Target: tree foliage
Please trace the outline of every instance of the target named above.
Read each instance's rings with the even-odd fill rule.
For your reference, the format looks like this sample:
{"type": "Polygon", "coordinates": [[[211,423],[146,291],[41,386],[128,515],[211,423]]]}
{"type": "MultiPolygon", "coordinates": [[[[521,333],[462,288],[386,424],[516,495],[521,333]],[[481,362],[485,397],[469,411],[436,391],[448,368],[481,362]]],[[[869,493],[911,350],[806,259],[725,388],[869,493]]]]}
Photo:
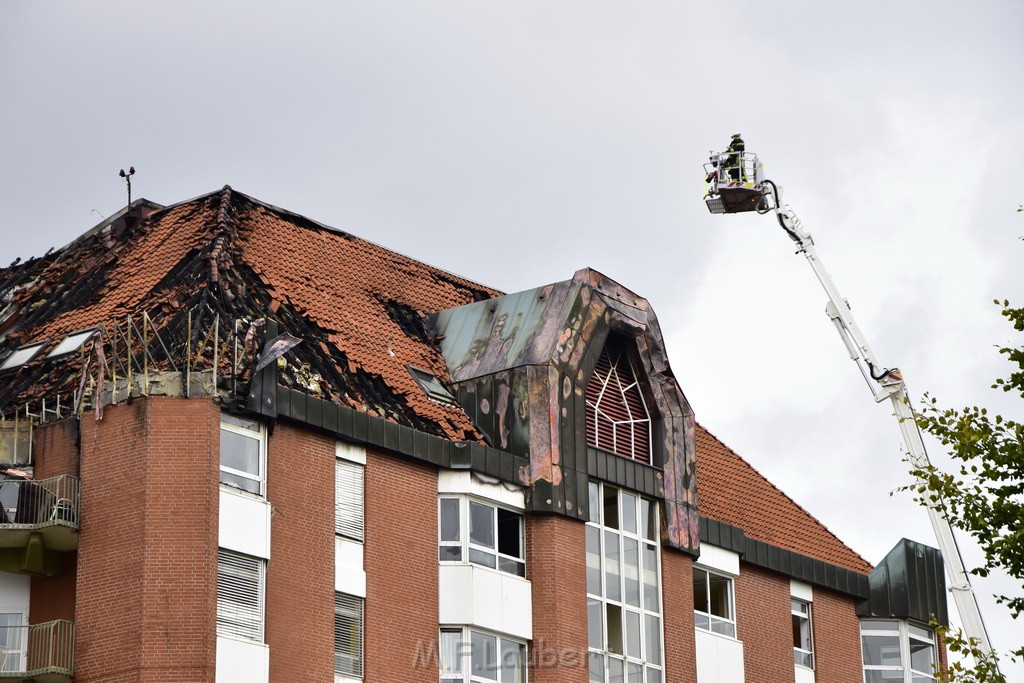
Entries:
{"type": "MultiPolygon", "coordinates": [[[[939,440],[953,458],[955,471],[943,471],[933,465],[910,468],[919,483],[909,488],[915,491],[919,502],[931,501],[944,509],[951,525],[972,535],[984,553],[985,564],[971,572],[986,577],[992,570],[1001,570],[1021,584],[1022,590],[1016,595],[996,595],[997,600],[1007,606],[1015,620],[1024,612],[1024,424],[991,413],[984,407],[968,406],[958,410],[940,407],[936,398],[926,395],[923,406],[917,417],[919,427],[939,440]]],[[[963,683],[1000,683],[1006,680],[996,671],[993,657],[981,652],[975,643],[958,631],[944,634],[950,652],[973,656],[975,667],[951,666],[948,680],[963,683]]],[[[1024,399],[1024,345],[999,349],[1015,369],[1007,377],[995,380],[992,388],[1015,393],[1024,399]]],[[[995,302],[1017,331],[1024,331],[1024,308],[1012,308],[1008,301],[995,302]]],[[[1024,643],[1012,653],[1016,657],[1024,657],[1024,643]]]]}

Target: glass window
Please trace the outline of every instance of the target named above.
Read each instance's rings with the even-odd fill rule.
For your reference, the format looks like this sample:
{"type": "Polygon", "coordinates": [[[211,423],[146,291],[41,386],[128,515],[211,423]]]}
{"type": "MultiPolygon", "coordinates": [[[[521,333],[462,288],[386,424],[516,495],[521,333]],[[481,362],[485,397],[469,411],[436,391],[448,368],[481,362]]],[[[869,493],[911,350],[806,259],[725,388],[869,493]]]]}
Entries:
{"type": "Polygon", "coordinates": [[[657,528],[657,515],[653,513],[654,503],[612,486],[591,482],[590,487],[591,519],[586,528],[587,554],[588,630],[590,681],[594,683],[659,683],[662,679],[663,653],[660,595],[660,559],[657,528]],[[594,506],[595,501],[600,501],[598,510],[594,506]]]}
{"type": "Polygon", "coordinates": [[[472,629],[461,629],[447,628],[441,630],[440,649],[440,681],[458,681],[468,683],[526,683],[526,647],[523,643],[496,635],[472,629]]]}
{"type": "Polygon", "coordinates": [[[219,548],[218,555],[217,611],[217,635],[263,642],[265,560],[219,548]]]}
{"type": "Polygon", "coordinates": [[[861,631],[864,674],[866,683],[882,682],[887,683],[931,683],[937,680],[934,676],[934,668],[937,662],[935,640],[933,631],[901,620],[861,620],[861,631]]]}
{"type": "Polygon", "coordinates": [[[0,672],[6,673],[15,672],[23,672],[27,670],[26,661],[27,629],[27,615],[22,612],[0,612],[0,672]]]}
{"type": "Polygon", "coordinates": [[[354,462],[339,458],[336,462],[335,503],[335,533],[360,542],[364,541],[364,466],[354,462]]]}
{"type": "Polygon", "coordinates": [[[264,495],[265,469],[265,433],[259,422],[225,414],[222,417],[220,436],[220,483],[260,496],[264,495]]]}
{"type": "Polygon", "coordinates": [[[9,355],[0,365],[0,371],[20,367],[35,357],[45,344],[45,342],[41,342],[19,348],[9,355]]]}
{"type": "Polygon", "coordinates": [[[85,331],[73,333],[67,337],[56,347],[48,354],[48,358],[52,358],[70,353],[77,350],[88,339],[95,333],[95,329],[90,329],[85,331]]]}
{"type": "Polygon", "coordinates": [[[693,572],[695,627],[733,637],[737,636],[733,608],[733,579],[695,566],[693,572]]]}
{"type": "Polygon", "coordinates": [[[813,669],[813,654],[811,620],[810,603],[793,598],[791,601],[792,629],[794,653],[794,664],[813,669]]]}
{"type": "Polygon", "coordinates": [[[361,678],[363,674],[363,651],[364,599],[340,593],[335,593],[334,659],[334,672],[361,678]]]}
{"type": "Polygon", "coordinates": [[[467,560],[471,563],[525,577],[525,551],[523,515],[517,512],[479,501],[462,497],[440,497],[438,514],[439,562],[457,562],[467,560]]]}

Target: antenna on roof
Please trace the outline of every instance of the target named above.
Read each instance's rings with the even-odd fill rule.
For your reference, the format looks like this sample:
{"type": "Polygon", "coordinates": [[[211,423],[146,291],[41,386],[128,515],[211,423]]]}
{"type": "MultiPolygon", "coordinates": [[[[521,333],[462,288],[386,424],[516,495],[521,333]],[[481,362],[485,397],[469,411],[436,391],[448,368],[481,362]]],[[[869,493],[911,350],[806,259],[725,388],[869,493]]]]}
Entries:
{"type": "Polygon", "coordinates": [[[128,205],[132,204],[131,203],[131,176],[135,174],[134,166],[130,166],[129,171],[126,173],[122,168],[119,173],[119,176],[125,180],[127,184],[128,200],[128,205]]]}

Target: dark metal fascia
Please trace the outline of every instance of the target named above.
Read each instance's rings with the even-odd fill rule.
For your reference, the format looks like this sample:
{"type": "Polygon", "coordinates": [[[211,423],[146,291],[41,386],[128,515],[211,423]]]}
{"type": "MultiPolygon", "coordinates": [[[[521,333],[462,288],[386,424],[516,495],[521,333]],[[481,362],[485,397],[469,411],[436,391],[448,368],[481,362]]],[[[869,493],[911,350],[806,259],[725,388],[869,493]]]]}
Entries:
{"type": "Polygon", "coordinates": [[[300,423],[344,438],[348,440],[392,452],[448,469],[471,469],[522,486],[516,474],[528,465],[528,459],[482,444],[462,441],[458,442],[436,436],[337,404],[282,385],[277,385],[276,417],[300,423]]]}
{"type": "Polygon", "coordinates": [[[745,563],[782,574],[796,580],[842,593],[864,600],[870,595],[868,576],[860,573],[748,537],[741,528],[700,515],[699,522],[700,537],[702,542],[736,552],[745,563]]]}
{"type": "Polygon", "coordinates": [[[663,473],[659,468],[590,446],[587,447],[587,474],[590,478],[615,485],[660,500],[664,498],[663,473]]]}

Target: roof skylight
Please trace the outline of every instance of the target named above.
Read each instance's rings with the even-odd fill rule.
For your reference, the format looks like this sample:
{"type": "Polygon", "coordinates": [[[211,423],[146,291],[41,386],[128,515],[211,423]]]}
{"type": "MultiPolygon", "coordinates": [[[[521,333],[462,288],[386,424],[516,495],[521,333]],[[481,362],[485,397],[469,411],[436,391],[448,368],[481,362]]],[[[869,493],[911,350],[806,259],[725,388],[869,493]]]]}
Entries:
{"type": "Polygon", "coordinates": [[[52,358],[76,351],[95,331],[95,329],[90,329],[84,331],[73,333],[66,338],[52,351],[48,354],[48,358],[52,358]]]}
{"type": "Polygon", "coordinates": [[[0,371],[6,370],[22,366],[33,358],[42,348],[46,342],[41,342],[35,344],[24,346],[14,351],[0,366],[0,371]]]}
{"type": "Polygon", "coordinates": [[[457,403],[453,396],[433,374],[410,365],[405,366],[410,373],[423,389],[430,399],[449,405],[456,405],[457,403]]]}

